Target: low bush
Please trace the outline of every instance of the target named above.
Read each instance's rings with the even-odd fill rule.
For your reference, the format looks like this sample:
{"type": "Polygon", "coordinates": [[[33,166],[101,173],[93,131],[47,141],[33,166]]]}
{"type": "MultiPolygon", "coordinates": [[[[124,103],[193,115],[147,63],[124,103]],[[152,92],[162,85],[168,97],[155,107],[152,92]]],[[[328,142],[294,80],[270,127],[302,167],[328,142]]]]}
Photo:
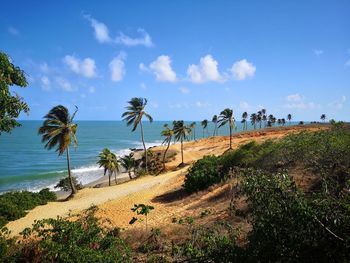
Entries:
{"type": "Polygon", "coordinates": [[[43,205],[50,201],[56,201],[56,194],[52,192],[48,189],[44,189],[37,193],[27,191],[15,192],[10,192],[0,195],[0,227],[4,226],[8,221],[15,220],[22,217],[26,215],[27,211],[39,205],[43,205]]]}
{"type": "MultiPolygon", "coordinates": [[[[71,187],[69,179],[69,177],[64,177],[66,178],[61,179],[58,183],[54,188],[59,188],[64,191],[71,191],[71,187]]],[[[80,182],[79,183],[75,177],[72,177],[73,183],[74,187],[75,185],[76,190],[80,190],[84,187],[83,186],[80,182]]]]}

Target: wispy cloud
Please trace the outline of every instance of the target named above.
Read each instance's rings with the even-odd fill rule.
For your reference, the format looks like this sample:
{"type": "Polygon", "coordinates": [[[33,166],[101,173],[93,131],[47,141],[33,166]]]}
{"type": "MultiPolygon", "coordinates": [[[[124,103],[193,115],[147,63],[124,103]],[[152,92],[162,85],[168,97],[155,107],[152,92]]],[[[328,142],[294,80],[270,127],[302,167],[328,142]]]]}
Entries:
{"type": "Polygon", "coordinates": [[[44,76],[43,75],[40,79],[41,86],[44,91],[48,91],[51,90],[51,82],[49,78],[50,77],[44,76]]]}
{"type": "Polygon", "coordinates": [[[8,27],[8,31],[11,35],[15,36],[19,36],[20,34],[19,30],[12,26],[10,26],[8,27]]]}
{"type": "Polygon", "coordinates": [[[319,56],[320,56],[324,54],[324,50],[320,49],[314,49],[313,51],[314,55],[319,56]]]}
{"type": "Polygon", "coordinates": [[[298,93],[294,94],[293,94],[286,96],[285,101],[286,99],[286,103],[284,106],[285,108],[290,109],[306,110],[307,109],[311,110],[316,109],[320,109],[321,107],[321,105],[313,102],[310,102],[306,101],[306,98],[298,93]]]}
{"type": "Polygon", "coordinates": [[[342,95],[344,96],[341,96],[341,98],[335,101],[331,102],[328,106],[329,106],[335,109],[339,110],[343,108],[343,106],[345,103],[347,99],[346,100],[346,96],[342,95]]]}
{"type": "Polygon", "coordinates": [[[81,60],[73,55],[66,55],[63,60],[64,64],[66,64],[70,69],[70,70],[79,75],[81,75],[87,78],[92,78],[96,76],[96,68],[95,61],[91,58],[86,58],[82,60],[81,60]]]}
{"type": "Polygon", "coordinates": [[[109,67],[111,75],[111,79],[113,82],[117,82],[121,81],[124,77],[126,73],[125,67],[126,53],[122,52],[119,55],[112,59],[113,60],[109,63],[109,67]]]}
{"type": "Polygon", "coordinates": [[[190,92],[190,91],[187,87],[183,86],[182,86],[180,88],[179,86],[179,91],[184,94],[186,94],[190,92]]]}
{"type": "Polygon", "coordinates": [[[60,88],[64,91],[68,92],[72,92],[76,90],[76,89],[72,87],[71,83],[65,79],[61,77],[58,77],[54,80],[56,80],[56,82],[60,88]]]}
{"type": "Polygon", "coordinates": [[[103,43],[111,43],[124,45],[129,47],[138,46],[152,47],[154,44],[150,35],[142,28],[138,28],[137,31],[140,36],[136,37],[132,37],[127,35],[122,32],[120,32],[118,36],[114,37],[110,36],[109,30],[106,24],[97,20],[90,15],[86,14],[82,16],[89,21],[91,26],[94,31],[94,35],[98,42],[103,43]]]}

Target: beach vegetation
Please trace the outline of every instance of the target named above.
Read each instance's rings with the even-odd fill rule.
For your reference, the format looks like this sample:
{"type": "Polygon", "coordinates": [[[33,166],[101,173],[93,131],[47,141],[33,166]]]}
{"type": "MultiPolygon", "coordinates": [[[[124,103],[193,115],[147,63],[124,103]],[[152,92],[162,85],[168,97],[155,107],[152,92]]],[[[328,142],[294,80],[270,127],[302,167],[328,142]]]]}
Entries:
{"type": "Polygon", "coordinates": [[[135,160],[133,156],[133,154],[129,154],[119,158],[119,162],[122,167],[127,171],[130,180],[132,179],[131,172],[135,167],[136,165],[135,160]]]}
{"type": "Polygon", "coordinates": [[[140,126],[141,138],[144,150],[145,163],[145,167],[147,173],[148,171],[148,166],[147,149],[145,144],[144,135],[143,123],[142,122],[143,117],[145,117],[149,122],[153,122],[153,119],[151,115],[144,111],[147,104],[147,99],[143,98],[137,98],[135,97],[128,101],[128,106],[126,107],[127,111],[122,114],[123,121],[127,121],[127,126],[133,125],[132,126],[132,132],[134,132],[140,124],[140,126]]]}
{"type": "Polygon", "coordinates": [[[59,105],[52,108],[49,113],[44,116],[45,120],[42,125],[39,129],[38,133],[42,136],[42,142],[46,143],[44,147],[49,150],[55,147],[58,154],[60,156],[66,152],[67,165],[68,175],[69,180],[71,189],[71,197],[77,192],[77,190],[74,185],[70,165],[70,155],[69,148],[72,142],[74,143],[74,147],[77,147],[77,141],[76,134],[78,125],[73,122],[75,116],[79,108],[75,106],[75,111],[71,116],[67,108],[61,105],[59,105]]]}
{"type": "Polygon", "coordinates": [[[18,67],[13,64],[10,57],[5,53],[0,51],[0,113],[0,136],[2,132],[10,133],[15,127],[20,126],[20,123],[16,120],[22,112],[27,113],[29,112],[29,107],[25,101],[16,93],[12,93],[9,88],[14,85],[20,87],[26,87],[28,84],[25,72],[18,67]]]}
{"type": "Polygon", "coordinates": [[[219,128],[227,124],[228,122],[229,126],[229,132],[230,140],[229,149],[232,149],[232,136],[233,130],[235,127],[235,120],[233,116],[233,110],[228,108],[225,108],[220,114],[218,118],[218,124],[219,124],[218,128],[219,128]]]}
{"type": "Polygon", "coordinates": [[[175,121],[173,130],[174,132],[174,136],[177,141],[180,141],[181,145],[181,161],[180,166],[182,166],[186,163],[184,163],[183,148],[183,141],[187,139],[187,138],[191,132],[191,128],[185,125],[184,121],[180,120],[181,121],[175,121]]]}
{"type": "MultiPolygon", "coordinates": [[[[66,192],[73,190],[71,188],[70,181],[69,177],[64,177],[66,178],[63,178],[58,182],[54,188],[59,188],[63,191],[67,191],[66,192]]],[[[73,176],[72,178],[73,182],[74,185],[77,190],[79,190],[83,189],[83,187],[82,183],[77,181],[76,177],[73,176]]]]}
{"type": "Polygon", "coordinates": [[[164,138],[162,144],[166,144],[166,148],[163,154],[163,160],[162,158],[163,166],[163,170],[165,170],[165,164],[167,153],[169,149],[171,141],[172,141],[172,137],[174,136],[174,131],[168,127],[164,127],[166,128],[162,131],[161,130],[161,134],[164,138]]]}
{"type": "Polygon", "coordinates": [[[104,175],[108,174],[109,184],[110,187],[111,185],[111,178],[113,175],[114,173],[115,177],[115,183],[117,184],[116,176],[120,169],[119,168],[119,162],[116,155],[107,148],[104,148],[100,154],[98,155],[99,161],[98,159],[97,164],[99,164],[99,166],[104,168],[104,175]]]}

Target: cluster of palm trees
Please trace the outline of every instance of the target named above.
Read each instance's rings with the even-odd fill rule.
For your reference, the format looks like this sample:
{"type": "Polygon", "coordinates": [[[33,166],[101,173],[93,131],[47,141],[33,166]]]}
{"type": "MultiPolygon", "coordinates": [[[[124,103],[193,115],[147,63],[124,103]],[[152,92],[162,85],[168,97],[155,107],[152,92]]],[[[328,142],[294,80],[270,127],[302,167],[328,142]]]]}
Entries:
{"type": "MultiPolygon", "coordinates": [[[[47,115],[44,116],[45,120],[38,133],[42,135],[42,142],[46,142],[45,148],[50,149],[57,147],[56,151],[61,155],[65,152],[67,156],[68,176],[73,196],[77,191],[71,174],[70,165],[69,147],[73,141],[76,148],[77,145],[76,133],[78,125],[72,122],[78,110],[77,106],[72,116],[70,115],[68,109],[60,104],[52,108],[47,115]]],[[[153,121],[153,117],[144,110],[147,104],[147,99],[143,98],[132,98],[128,103],[126,110],[122,115],[123,120],[127,122],[127,126],[132,126],[132,133],[140,126],[141,138],[144,150],[145,165],[146,173],[148,172],[148,160],[147,151],[144,138],[144,132],[142,120],[146,118],[149,122],[153,121]]],[[[164,129],[160,134],[165,138],[163,142],[167,146],[163,156],[163,168],[165,169],[166,156],[172,140],[181,142],[181,165],[184,165],[183,142],[191,137],[196,141],[196,121],[187,126],[183,120],[177,120],[172,123],[173,127],[171,129],[168,124],[164,124],[164,129]]],[[[108,174],[110,186],[111,182],[111,178],[114,174],[116,181],[116,175],[120,170],[122,166],[128,173],[132,180],[131,171],[136,168],[136,162],[131,154],[119,158],[112,152],[106,148],[98,155],[99,159],[97,163],[104,168],[104,175],[108,174]]],[[[236,123],[232,109],[226,108],[221,112],[219,116],[214,115],[212,119],[214,126],[213,136],[218,135],[218,130],[228,123],[230,138],[229,149],[232,149],[232,134],[234,129],[236,129],[236,123]]],[[[258,124],[260,128],[264,125],[266,127],[272,126],[277,122],[278,125],[285,125],[286,119],[277,119],[271,114],[267,116],[265,108],[250,115],[250,120],[255,130],[258,124]]],[[[208,126],[208,120],[206,119],[201,122],[203,130],[203,136],[209,135],[208,126]]],[[[244,112],[242,116],[243,130],[247,130],[248,113],[244,112]]],[[[287,119],[290,122],[292,118],[292,114],[288,114],[287,119]]],[[[321,119],[325,121],[326,117],[323,113],[321,119]]]]}

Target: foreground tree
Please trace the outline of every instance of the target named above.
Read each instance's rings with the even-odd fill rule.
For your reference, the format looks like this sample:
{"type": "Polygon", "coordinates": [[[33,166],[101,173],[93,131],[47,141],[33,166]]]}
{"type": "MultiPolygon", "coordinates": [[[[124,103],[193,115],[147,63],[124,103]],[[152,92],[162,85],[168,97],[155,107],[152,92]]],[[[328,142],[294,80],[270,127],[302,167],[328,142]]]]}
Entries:
{"type": "Polygon", "coordinates": [[[220,113],[218,121],[219,125],[219,128],[223,126],[228,123],[229,124],[230,138],[230,144],[229,149],[232,149],[232,131],[235,125],[234,120],[233,114],[233,110],[228,108],[226,108],[220,113]]]}
{"type": "Polygon", "coordinates": [[[126,155],[120,158],[119,161],[120,164],[128,173],[130,180],[132,179],[131,172],[131,170],[135,168],[135,159],[134,159],[132,154],[128,154],[130,155],[126,155]]]}
{"type": "Polygon", "coordinates": [[[165,127],[165,128],[161,133],[162,136],[165,137],[165,138],[162,144],[167,144],[166,150],[164,151],[163,160],[163,170],[165,170],[165,161],[167,152],[170,146],[171,141],[174,134],[174,131],[168,127],[165,127]]]}
{"type": "Polygon", "coordinates": [[[98,155],[99,159],[97,163],[102,167],[104,168],[104,174],[105,176],[107,172],[108,173],[109,181],[109,186],[111,186],[111,178],[114,173],[115,177],[115,182],[117,185],[116,175],[119,171],[119,164],[117,158],[117,156],[107,148],[106,148],[102,150],[102,152],[98,155]]]}
{"type": "Polygon", "coordinates": [[[16,127],[21,126],[16,120],[21,112],[29,113],[29,108],[22,98],[17,94],[12,94],[9,89],[10,86],[15,85],[21,87],[26,87],[28,84],[25,75],[24,71],[12,64],[9,57],[4,52],[0,52],[0,110],[0,136],[2,132],[9,132],[16,127]]]}
{"type": "Polygon", "coordinates": [[[73,140],[74,144],[74,147],[77,147],[76,130],[77,132],[77,124],[73,123],[74,118],[78,110],[77,106],[76,109],[72,116],[69,113],[68,109],[61,105],[59,105],[52,108],[47,115],[44,116],[45,120],[42,125],[39,129],[39,134],[42,135],[42,142],[47,142],[44,147],[49,150],[57,146],[56,150],[59,156],[63,154],[66,151],[67,160],[68,176],[72,192],[70,193],[72,197],[77,191],[75,187],[71,173],[70,164],[70,160],[69,147],[73,140]]]}
{"type": "Polygon", "coordinates": [[[217,127],[218,119],[217,115],[214,115],[212,119],[212,121],[214,124],[214,129],[213,136],[217,135],[217,129],[218,131],[217,127]]]}
{"type": "Polygon", "coordinates": [[[191,129],[184,124],[184,121],[180,120],[182,121],[176,121],[174,124],[174,130],[173,128],[174,135],[176,140],[181,142],[181,161],[182,159],[180,166],[183,165],[184,165],[183,148],[183,142],[191,132],[191,129]]]}
{"type": "MultiPolygon", "coordinates": [[[[206,129],[207,129],[208,124],[208,120],[206,119],[201,122],[201,123],[203,130],[203,137],[204,139],[204,134],[206,129]]],[[[207,132],[208,134],[208,131],[207,132]]]]}
{"type": "Polygon", "coordinates": [[[127,111],[122,114],[123,121],[127,121],[127,126],[133,125],[133,127],[132,132],[133,132],[137,129],[138,125],[140,125],[141,135],[141,139],[143,144],[144,150],[145,162],[146,172],[148,172],[148,162],[147,151],[144,139],[144,134],[142,120],[143,116],[144,116],[151,122],[153,122],[153,118],[147,113],[144,110],[147,104],[147,99],[143,98],[133,98],[127,103],[130,104],[126,107],[127,111]]]}

